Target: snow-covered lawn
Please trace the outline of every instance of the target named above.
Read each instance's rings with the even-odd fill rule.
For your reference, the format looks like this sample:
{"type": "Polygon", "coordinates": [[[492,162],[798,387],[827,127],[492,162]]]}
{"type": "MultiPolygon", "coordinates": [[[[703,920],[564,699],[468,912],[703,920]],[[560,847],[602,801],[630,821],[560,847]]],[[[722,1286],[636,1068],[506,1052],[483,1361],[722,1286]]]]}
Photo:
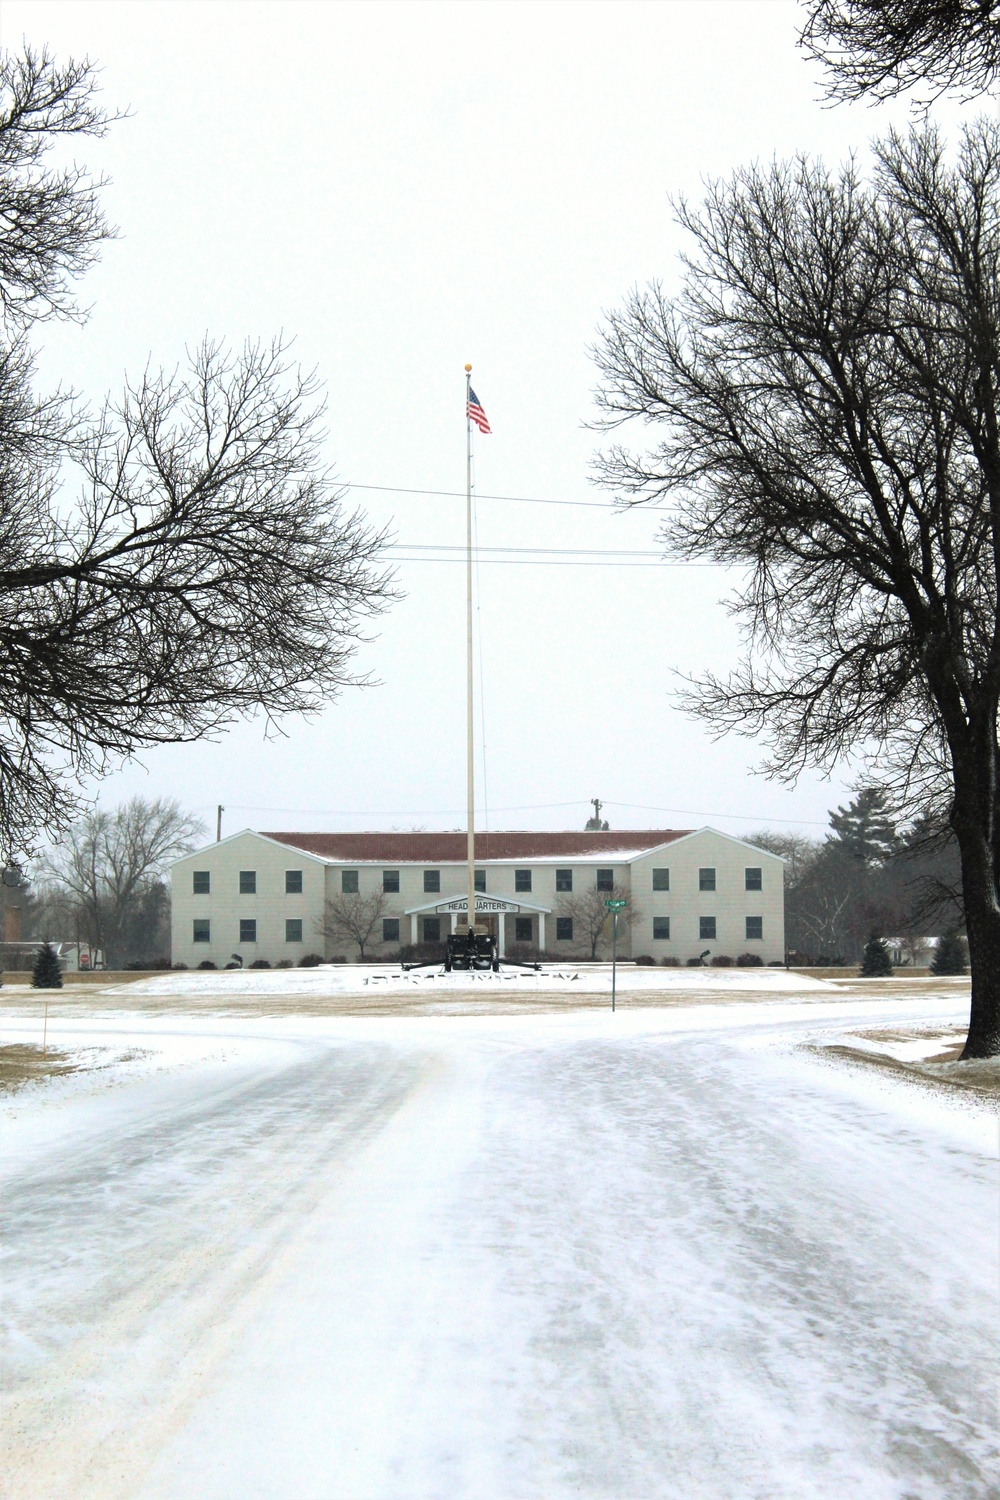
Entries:
{"type": "MultiPolygon", "coordinates": [[[[996,1475],[997,1180],[995,1119],[984,1104],[823,1056],[827,1045],[940,1043],[965,1014],[959,991],[853,999],[822,987],[808,994],[687,996],[688,1004],[500,1015],[110,1014],[112,996],[92,997],[100,1015],[62,1013],[49,1043],[107,1066],[27,1085],[1,1102],[5,1351],[1,1492],[8,1499],[177,1500],[648,1500],[985,1500],[996,1475]]],[[[36,1040],[36,1013],[4,1011],[0,1043],[36,1040]]],[[[198,976],[199,982],[271,984],[278,974],[198,976]]],[[[318,982],[317,970],[279,976],[285,985],[318,982]]]]}
{"type": "MultiPolygon", "coordinates": [[[[106,995],[203,997],[207,995],[248,998],[279,996],[362,996],[374,992],[414,997],[432,992],[437,997],[501,997],[550,993],[611,995],[612,981],[609,965],[569,964],[535,969],[509,967],[494,975],[491,971],[443,973],[440,966],[410,969],[387,965],[329,965],[310,969],[270,970],[190,971],[163,975],[105,989],[106,995]]],[[[827,982],[781,969],[719,969],[707,967],[669,969],[631,965],[620,965],[615,979],[621,992],[656,995],[703,993],[782,993],[824,990],[827,982]]]]}

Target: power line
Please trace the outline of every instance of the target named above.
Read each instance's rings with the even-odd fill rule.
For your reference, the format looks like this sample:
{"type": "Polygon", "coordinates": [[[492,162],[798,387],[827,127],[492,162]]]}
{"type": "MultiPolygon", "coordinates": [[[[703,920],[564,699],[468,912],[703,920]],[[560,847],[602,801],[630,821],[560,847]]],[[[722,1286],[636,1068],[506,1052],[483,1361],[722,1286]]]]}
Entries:
{"type": "MultiPolygon", "coordinates": [[[[633,508],[606,501],[590,501],[504,495],[479,494],[478,498],[486,500],[562,506],[570,506],[601,509],[609,513],[619,515],[633,508]]],[[[395,494],[404,494],[437,497],[465,498],[465,492],[345,482],[340,487],[347,490],[359,490],[395,494]]],[[[641,503],[641,511],[671,513],[671,507],[641,503]]],[[[640,508],[638,503],[634,508],[640,508]]]]}
{"type": "MultiPolygon", "coordinates": [[[[286,808],[226,803],[227,809],[233,811],[251,811],[316,816],[369,816],[402,817],[425,816],[451,816],[465,813],[466,808],[438,809],[318,809],[286,808]]],[[[578,799],[569,802],[519,805],[493,808],[493,812],[510,812],[586,806],[590,804],[585,799],[578,799]]]]}
{"type": "MultiPolygon", "coordinates": [[[[587,562],[582,560],[562,559],[543,560],[512,557],[506,558],[482,558],[482,566],[510,566],[607,568],[634,569],[664,567],[682,568],[687,567],[703,567],[708,565],[689,564],[633,563],[618,561],[605,561],[587,562]]],[[[464,559],[456,557],[412,557],[404,556],[388,558],[392,562],[429,565],[462,564],[464,559]]]]}
{"type": "Polygon", "coordinates": [[[609,801],[605,801],[604,807],[618,807],[636,810],[663,812],[686,816],[716,818],[734,821],[744,821],[778,823],[793,825],[805,824],[809,826],[829,827],[827,821],[798,818],[785,818],[770,816],[765,818],[749,817],[744,814],[727,814],[686,809],[671,808],[648,805],[609,801]]]}
{"type": "MultiPolygon", "coordinates": [[[[477,552],[496,553],[579,555],[588,556],[593,555],[631,557],[658,557],[662,555],[657,549],[621,549],[542,547],[523,547],[512,545],[487,546],[476,547],[477,552]]],[[[388,548],[402,548],[420,551],[440,551],[465,554],[466,546],[455,544],[420,544],[404,542],[387,543],[388,548]]]]}
{"type": "MultiPolygon", "coordinates": [[[[525,547],[508,544],[476,546],[477,563],[519,563],[556,566],[647,566],[671,568],[717,568],[722,564],[667,560],[660,549],[570,548],[554,546],[525,547]],[[580,559],[599,559],[592,562],[580,559]],[[480,559],[481,553],[490,555],[480,559]]],[[[466,547],[456,544],[425,544],[396,541],[385,544],[383,554],[391,561],[424,562],[463,562],[466,547]]]]}
{"type": "MultiPolygon", "coordinates": [[[[318,817],[357,817],[374,816],[400,818],[424,816],[439,817],[464,815],[466,808],[436,809],[305,809],[236,804],[229,802],[226,810],[261,812],[318,817]]],[[[763,825],[776,823],[794,826],[802,825],[820,827],[828,827],[826,821],[800,818],[786,818],[768,815],[728,814],[720,812],[629,803],[606,800],[603,805],[607,808],[652,811],[695,818],[713,818],[730,821],[753,822],[763,825]]],[[[590,806],[588,799],[576,799],[568,802],[512,805],[492,808],[492,813],[504,813],[590,806]]],[[[633,830],[615,830],[627,833],[633,830]]]]}
{"type": "MultiPolygon", "coordinates": [[[[660,558],[662,554],[658,549],[624,549],[541,547],[523,547],[514,545],[476,546],[477,553],[573,556],[590,556],[660,558]]],[[[458,553],[465,554],[465,547],[455,544],[420,544],[404,542],[387,543],[387,550],[403,549],[412,551],[458,553]]]]}

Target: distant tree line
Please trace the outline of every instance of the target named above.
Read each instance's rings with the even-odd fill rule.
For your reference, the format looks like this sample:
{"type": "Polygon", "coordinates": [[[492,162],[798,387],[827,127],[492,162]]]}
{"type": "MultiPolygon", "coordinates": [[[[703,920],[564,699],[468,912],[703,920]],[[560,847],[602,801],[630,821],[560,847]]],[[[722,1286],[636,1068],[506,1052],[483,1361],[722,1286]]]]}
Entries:
{"type": "Polygon", "coordinates": [[[961,870],[957,840],[948,825],[927,814],[899,827],[885,789],[865,787],[845,806],[830,813],[830,832],[823,840],[766,831],[751,835],[747,841],[785,858],[786,946],[793,959],[820,965],[852,964],[860,961],[871,935],[897,940],[909,962],[917,961],[923,939],[952,937],[963,930],[961,870]]]}
{"type": "Polygon", "coordinates": [[[8,906],[20,908],[20,936],[25,942],[43,940],[82,945],[101,954],[106,968],[120,968],[139,963],[170,965],[170,917],[169,864],[204,841],[206,830],[199,819],[183,811],[175,800],[134,798],[111,810],[94,809],[68,828],[59,843],[42,856],[32,878],[9,868],[0,887],[0,916],[4,921],[8,906]]]}

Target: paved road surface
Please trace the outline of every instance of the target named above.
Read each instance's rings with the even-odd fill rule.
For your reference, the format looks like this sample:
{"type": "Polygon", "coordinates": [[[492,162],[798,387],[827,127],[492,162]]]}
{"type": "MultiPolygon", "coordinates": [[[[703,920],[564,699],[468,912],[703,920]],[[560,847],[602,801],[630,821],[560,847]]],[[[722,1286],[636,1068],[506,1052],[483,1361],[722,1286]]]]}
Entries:
{"type": "MultiPolygon", "coordinates": [[[[12,1500],[190,1500],[655,1500],[986,1500],[996,1486],[997,1171],[989,1122],[919,1089],[832,1066],[798,1045],[822,1029],[821,1013],[690,1011],[686,1013],[322,1023],[196,1023],[220,1056],[63,1103],[8,1156],[3,1174],[5,1321],[2,1494],[12,1500]]],[[[156,1047],[158,1022],[145,1020],[144,1046],[156,1047]]]]}

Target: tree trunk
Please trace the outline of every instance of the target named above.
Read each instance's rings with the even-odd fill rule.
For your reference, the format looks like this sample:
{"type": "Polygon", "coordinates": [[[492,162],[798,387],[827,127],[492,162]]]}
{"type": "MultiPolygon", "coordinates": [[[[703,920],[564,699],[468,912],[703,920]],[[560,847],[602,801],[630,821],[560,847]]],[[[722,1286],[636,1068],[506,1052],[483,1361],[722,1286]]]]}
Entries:
{"type": "Polygon", "coordinates": [[[992,758],[986,755],[985,777],[979,764],[965,764],[953,758],[956,794],[951,820],[959,848],[962,872],[963,896],[972,982],[969,1032],[961,1060],[993,1057],[1000,1054],[1000,908],[991,834],[993,815],[992,758]]]}
{"type": "Polygon", "coordinates": [[[965,905],[972,985],[969,1031],[964,1049],[961,1055],[962,1060],[1000,1056],[1000,917],[995,892],[974,890],[965,884],[965,905]]]}

